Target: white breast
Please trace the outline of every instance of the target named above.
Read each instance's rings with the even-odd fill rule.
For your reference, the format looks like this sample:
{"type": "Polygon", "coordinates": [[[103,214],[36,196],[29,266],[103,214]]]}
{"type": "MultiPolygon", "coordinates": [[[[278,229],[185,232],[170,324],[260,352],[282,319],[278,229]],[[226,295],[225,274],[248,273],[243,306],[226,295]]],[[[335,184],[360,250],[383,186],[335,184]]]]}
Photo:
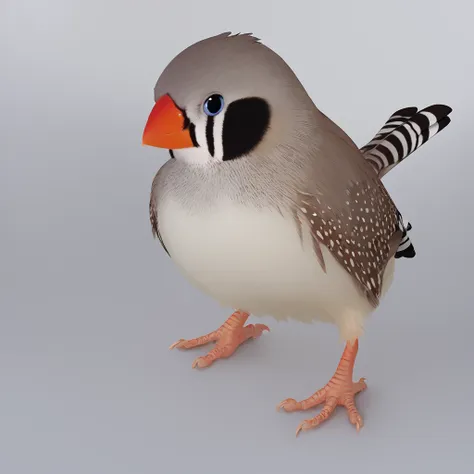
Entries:
{"type": "MultiPolygon", "coordinates": [[[[225,306],[245,310],[255,315],[270,315],[278,319],[292,318],[307,322],[318,320],[336,323],[345,339],[360,336],[364,319],[373,309],[354,283],[350,276],[331,255],[326,248],[322,247],[326,268],[325,274],[315,255],[308,229],[304,226],[301,240],[293,217],[266,209],[261,210],[250,208],[234,202],[224,201],[210,210],[191,213],[169,197],[159,208],[159,225],[163,240],[173,260],[192,283],[225,306]]],[[[387,290],[392,281],[393,261],[387,267],[383,292],[387,290]]]]}

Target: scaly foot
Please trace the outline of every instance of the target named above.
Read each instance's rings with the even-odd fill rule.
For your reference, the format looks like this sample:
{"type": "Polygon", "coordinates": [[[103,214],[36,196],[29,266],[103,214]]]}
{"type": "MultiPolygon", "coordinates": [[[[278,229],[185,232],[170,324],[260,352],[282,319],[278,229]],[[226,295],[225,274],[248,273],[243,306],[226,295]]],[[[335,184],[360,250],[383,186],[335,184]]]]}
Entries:
{"type": "Polygon", "coordinates": [[[286,399],[278,405],[277,409],[283,409],[288,412],[306,410],[320,404],[325,403],[319,414],[312,418],[303,421],[297,428],[296,435],[301,431],[305,431],[316,427],[329,418],[338,405],[344,406],[348,412],[350,422],[356,426],[357,432],[363,427],[363,420],[356,407],[354,399],[356,394],[366,389],[365,379],[361,378],[358,382],[352,382],[352,374],[358,347],[357,339],[354,344],[347,343],[347,344],[337,369],[330,381],[325,386],[310,397],[299,402],[291,398],[286,399]]]}
{"type": "Polygon", "coordinates": [[[260,324],[243,326],[250,315],[248,313],[240,311],[235,311],[220,328],[204,336],[189,340],[181,339],[170,346],[170,348],[189,349],[207,344],[211,342],[216,342],[215,347],[206,355],[195,359],[192,365],[193,368],[202,368],[210,366],[215,360],[230,357],[242,343],[250,338],[257,338],[265,331],[270,331],[266,325],[260,324]]]}

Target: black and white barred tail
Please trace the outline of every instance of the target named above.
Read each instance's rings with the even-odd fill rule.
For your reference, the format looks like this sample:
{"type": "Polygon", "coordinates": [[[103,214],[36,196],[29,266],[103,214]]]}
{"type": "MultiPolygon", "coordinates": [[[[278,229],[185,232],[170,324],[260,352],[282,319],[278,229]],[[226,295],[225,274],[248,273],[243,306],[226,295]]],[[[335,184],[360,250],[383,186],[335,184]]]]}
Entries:
{"type": "Polygon", "coordinates": [[[360,149],[367,160],[369,160],[381,177],[447,126],[451,120],[448,115],[453,111],[449,106],[436,104],[419,111],[416,107],[410,107],[399,110],[393,113],[371,141],[360,149]]]}
{"type": "MultiPolygon", "coordinates": [[[[388,172],[431,138],[445,128],[451,121],[448,116],[453,109],[445,105],[435,104],[420,111],[415,107],[402,108],[393,113],[371,141],[360,149],[364,156],[374,167],[380,177],[384,176],[388,172]]],[[[394,258],[413,258],[417,254],[408,234],[412,227],[410,223],[405,226],[401,215],[399,213],[399,226],[402,233],[402,238],[394,258]]]]}
{"type": "Polygon", "coordinates": [[[395,254],[395,258],[413,258],[416,254],[415,249],[408,235],[408,231],[410,231],[412,227],[408,221],[406,228],[403,222],[401,214],[399,214],[399,226],[402,233],[402,238],[395,254]]]}

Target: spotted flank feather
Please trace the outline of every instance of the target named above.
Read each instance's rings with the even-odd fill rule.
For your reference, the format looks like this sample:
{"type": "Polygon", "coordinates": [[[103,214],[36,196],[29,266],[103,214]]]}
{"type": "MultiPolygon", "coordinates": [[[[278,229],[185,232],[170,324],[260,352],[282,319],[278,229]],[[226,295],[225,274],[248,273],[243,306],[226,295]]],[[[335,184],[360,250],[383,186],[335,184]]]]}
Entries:
{"type": "Polygon", "coordinates": [[[404,228],[401,216],[381,183],[354,182],[346,193],[346,201],[337,213],[320,197],[301,192],[300,209],[309,224],[313,238],[316,242],[324,245],[334,257],[353,278],[354,282],[360,287],[374,307],[378,305],[382,287],[382,278],[388,261],[394,254],[404,228]]]}
{"type": "Polygon", "coordinates": [[[370,142],[360,149],[364,155],[371,163],[381,177],[442,130],[452,121],[448,116],[453,109],[445,105],[435,104],[420,111],[415,107],[408,107],[394,112],[370,142]]]}

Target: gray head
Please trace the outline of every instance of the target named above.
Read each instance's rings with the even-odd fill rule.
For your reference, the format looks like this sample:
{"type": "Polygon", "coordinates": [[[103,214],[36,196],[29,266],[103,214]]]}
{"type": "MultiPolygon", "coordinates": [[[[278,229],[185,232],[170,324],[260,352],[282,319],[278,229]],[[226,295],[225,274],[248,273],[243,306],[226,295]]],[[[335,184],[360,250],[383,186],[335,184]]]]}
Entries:
{"type": "Polygon", "coordinates": [[[257,150],[266,151],[297,135],[300,125],[313,110],[314,105],[296,76],[283,59],[253,36],[249,34],[232,35],[225,33],[200,41],[185,49],[170,62],[157,81],[155,88],[155,104],[144,131],[143,144],[171,149],[174,158],[204,166],[243,157],[257,150]]]}

